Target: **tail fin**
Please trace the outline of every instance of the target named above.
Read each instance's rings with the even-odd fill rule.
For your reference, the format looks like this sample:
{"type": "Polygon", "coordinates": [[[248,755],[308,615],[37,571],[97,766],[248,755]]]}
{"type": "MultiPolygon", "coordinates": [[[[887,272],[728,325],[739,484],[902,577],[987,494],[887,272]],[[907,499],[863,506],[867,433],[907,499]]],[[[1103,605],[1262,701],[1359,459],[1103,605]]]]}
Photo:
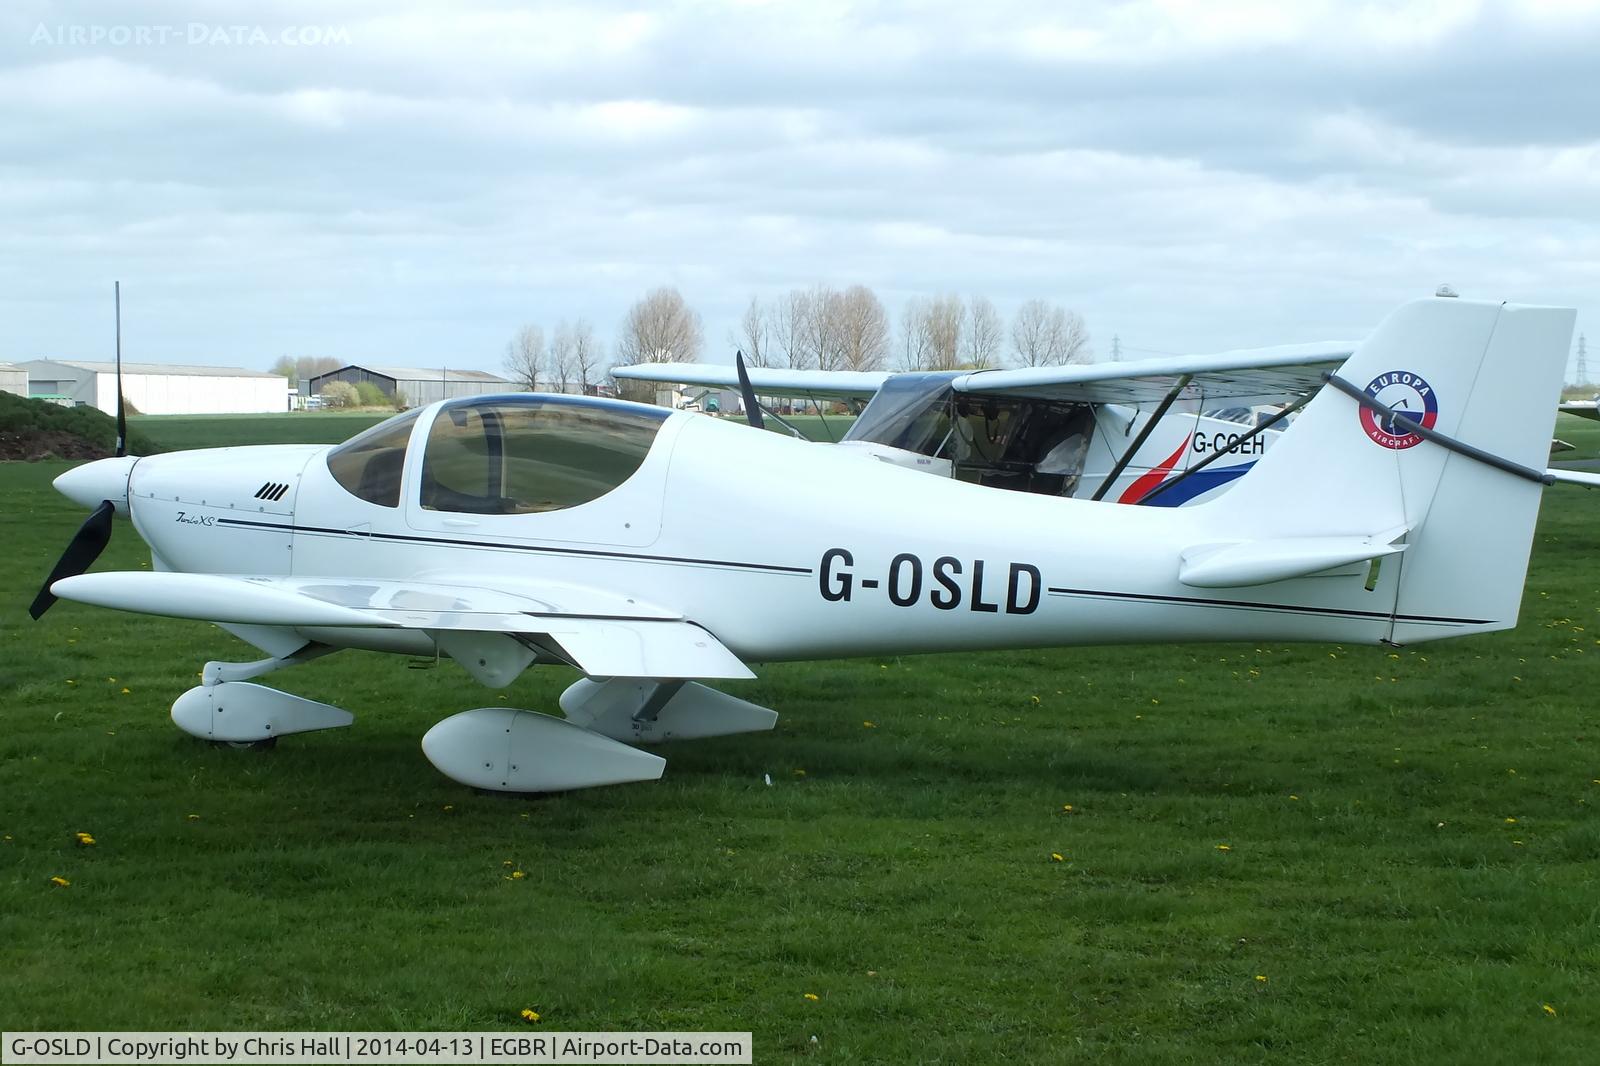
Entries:
{"type": "MultiPolygon", "coordinates": [[[[1398,559],[1399,581],[1382,583],[1394,593],[1392,641],[1416,641],[1461,632],[1461,622],[1484,630],[1508,628],[1516,623],[1542,486],[1412,433],[1403,419],[1385,419],[1331,386],[1321,392],[1243,480],[1214,506],[1234,519],[1247,514],[1256,530],[1272,537],[1368,536],[1391,532],[1406,545],[1398,559]]],[[[1337,375],[1382,404],[1411,414],[1420,424],[1485,452],[1543,472],[1546,463],[1575,314],[1571,309],[1517,306],[1437,298],[1408,303],[1389,316],[1340,368],[1337,375]]]]}

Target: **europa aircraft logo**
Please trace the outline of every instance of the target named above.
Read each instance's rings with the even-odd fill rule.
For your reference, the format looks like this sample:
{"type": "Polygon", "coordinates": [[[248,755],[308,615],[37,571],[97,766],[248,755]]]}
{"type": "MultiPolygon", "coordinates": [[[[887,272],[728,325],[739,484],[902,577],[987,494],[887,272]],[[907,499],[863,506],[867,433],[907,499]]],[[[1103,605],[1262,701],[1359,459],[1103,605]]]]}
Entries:
{"type": "Polygon", "coordinates": [[[1391,371],[1377,376],[1366,387],[1365,392],[1368,397],[1395,410],[1400,417],[1381,417],[1370,408],[1362,407],[1359,416],[1363,427],[1370,439],[1381,446],[1396,450],[1408,449],[1420,443],[1423,438],[1407,428],[1407,420],[1413,421],[1425,428],[1432,429],[1438,418],[1438,402],[1433,389],[1420,375],[1407,371],[1391,371]]]}

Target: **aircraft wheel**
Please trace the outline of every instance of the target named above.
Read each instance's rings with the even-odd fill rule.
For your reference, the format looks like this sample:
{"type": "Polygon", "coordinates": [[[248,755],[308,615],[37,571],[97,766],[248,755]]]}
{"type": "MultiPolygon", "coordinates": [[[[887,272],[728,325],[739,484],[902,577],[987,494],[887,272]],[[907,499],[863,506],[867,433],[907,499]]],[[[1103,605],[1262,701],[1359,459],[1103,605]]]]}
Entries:
{"type": "Polygon", "coordinates": [[[251,741],[212,741],[213,746],[220,747],[225,747],[237,750],[270,750],[275,748],[278,742],[278,737],[270,737],[261,740],[251,741]]]}

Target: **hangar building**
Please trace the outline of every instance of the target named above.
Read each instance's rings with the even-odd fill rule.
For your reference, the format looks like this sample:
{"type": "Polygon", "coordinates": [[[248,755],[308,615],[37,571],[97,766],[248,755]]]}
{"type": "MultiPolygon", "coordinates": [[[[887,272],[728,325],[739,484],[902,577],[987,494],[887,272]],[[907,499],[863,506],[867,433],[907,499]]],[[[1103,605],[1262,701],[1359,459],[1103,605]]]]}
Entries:
{"type": "Polygon", "coordinates": [[[25,397],[29,395],[27,371],[8,363],[0,363],[0,392],[8,392],[25,397]]]}
{"type": "Polygon", "coordinates": [[[354,386],[366,381],[376,385],[392,400],[399,392],[409,406],[421,406],[441,399],[524,390],[513,382],[484,371],[466,370],[403,368],[353,364],[309,379],[311,394],[320,394],[324,385],[336,381],[344,381],[354,386]]]}
{"type": "MultiPolygon", "coordinates": [[[[287,411],[289,382],[281,375],[237,368],[123,362],[123,388],[128,402],[142,414],[264,413],[287,411]]],[[[30,396],[58,398],[74,405],[91,405],[107,413],[115,413],[117,393],[115,364],[111,362],[39,359],[19,364],[26,371],[30,396]]]]}

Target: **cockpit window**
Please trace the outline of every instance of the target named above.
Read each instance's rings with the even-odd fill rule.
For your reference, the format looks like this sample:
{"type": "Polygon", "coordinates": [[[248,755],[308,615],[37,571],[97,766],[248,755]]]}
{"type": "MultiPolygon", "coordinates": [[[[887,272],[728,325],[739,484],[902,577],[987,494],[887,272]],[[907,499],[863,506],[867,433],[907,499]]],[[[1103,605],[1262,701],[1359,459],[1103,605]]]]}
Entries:
{"type": "Polygon", "coordinates": [[[422,469],[420,506],[429,510],[484,514],[518,514],[553,511],[585,504],[617,488],[639,469],[668,413],[595,399],[503,398],[452,404],[440,409],[429,431],[422,469]]]}
{"type": "Polygon", "coordinates": [[[327,462],[332,476],[346,490],[366,501],[388,507],[398,507],[406,453],[411,433],[419,411],[413,410],[387,420],[369,429],[329,452],[327,462]]]}

